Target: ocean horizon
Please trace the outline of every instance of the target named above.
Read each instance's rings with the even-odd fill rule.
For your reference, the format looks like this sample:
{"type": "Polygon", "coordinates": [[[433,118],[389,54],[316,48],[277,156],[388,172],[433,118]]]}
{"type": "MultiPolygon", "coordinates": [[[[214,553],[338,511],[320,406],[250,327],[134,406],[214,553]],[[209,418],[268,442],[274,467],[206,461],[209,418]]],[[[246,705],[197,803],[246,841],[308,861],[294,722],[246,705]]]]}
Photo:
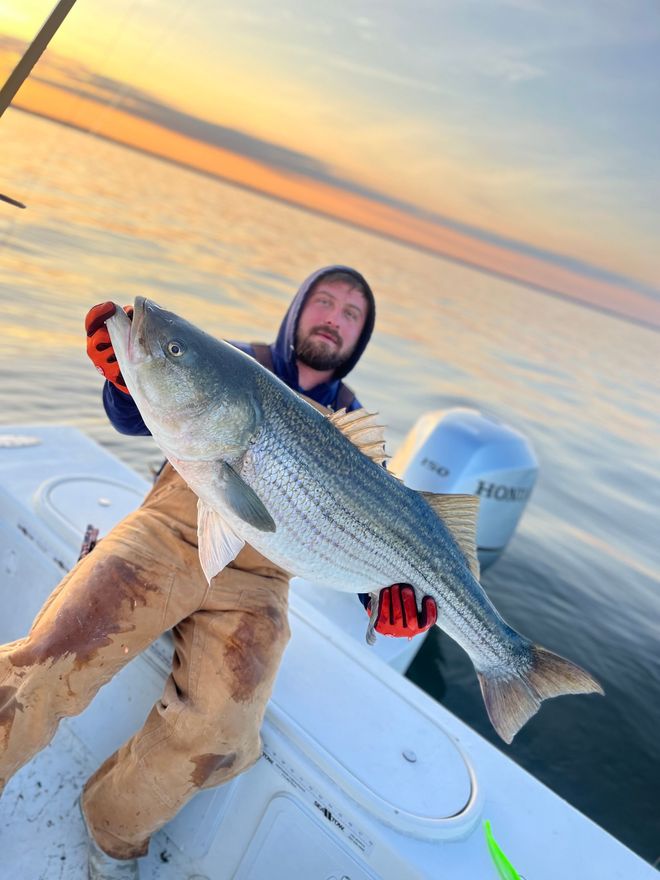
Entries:
{"type": "MultiPolygon", "coordinates": [[[[266,193],[259,188],[181,161],[111,137],[107,134],[91,131],[85,127],[32,109],[17,107],[18,111],[114,144],[120,147],[152,158],[164,163],[234,187],[310,214],[314,216],[340,222],[345,225],[432,256],[440,257],[448,261],[521,286],[533,290],[563,299],[640,326],[660,332],[660,323],[654,324],[638,316],[581,298],[565,291],[535,282],[518,278],[515,274],[497,270],[481,264],[476,260],[471,262],[447,252],[411,242],[358,222],[339,218],[332,213],[273,194],[266,193]]],[[[631,280],[564,255],[539,249],[511,239],[498,239],[514,255],[530,254],[564,269],[569,268],[585,278],[596,278],[613,283],[631,284],[631,289],[641,292],[642,286],[631,280]]],[[[497,236],[475,228],[473,232],[476,240],[496,240],[497,236]]],[[[660,300],[660,292],[644,289],[644,295],[656,300],[660,300]]],[[[449,221],[451,225],[470,233],[469,229],[460,223],[449,221]]]]}

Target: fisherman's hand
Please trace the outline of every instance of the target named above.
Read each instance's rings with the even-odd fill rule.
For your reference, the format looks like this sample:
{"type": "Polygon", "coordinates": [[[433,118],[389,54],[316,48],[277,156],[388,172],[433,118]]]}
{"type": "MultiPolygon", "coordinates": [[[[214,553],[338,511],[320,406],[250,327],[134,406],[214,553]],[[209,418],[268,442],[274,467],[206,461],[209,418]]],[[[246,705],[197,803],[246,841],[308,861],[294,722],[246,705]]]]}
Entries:
{"type": "MultiPolygon", "coordinates": [[[[87,353],[97,370],[109,381],[124,393],[129,394],[120,370],[105,322],[116,312],[115,304],[111,302],[104,302],[94,306],[87,314],[85,318],[85,327],[87,335],[87,353]]],[[[123,306],[124,310],[132,321],[133,315],[133,306],[123,306]]]]}
{"type": "MultiPolygon", "coordinates": [[[[379,611],[375,629],[379,634],[395,637],[412,637],[428,630],[437,620],[437,607],[435,602],[430,596],[425,596],[422,602],[422,610],[418,612],[413,588],[405,584],[396,584],[381,590],[379,598],[379,611]]],[[[366,607],[369,614],[371,602],[366,607]]]]}

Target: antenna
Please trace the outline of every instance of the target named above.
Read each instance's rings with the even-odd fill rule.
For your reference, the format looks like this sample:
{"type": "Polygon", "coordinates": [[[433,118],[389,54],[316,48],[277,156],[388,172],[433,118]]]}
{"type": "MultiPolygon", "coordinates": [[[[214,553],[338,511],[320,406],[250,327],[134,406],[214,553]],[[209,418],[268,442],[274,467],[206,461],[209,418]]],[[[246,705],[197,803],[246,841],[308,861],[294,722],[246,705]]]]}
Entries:
{"type": "MultiPolygon", "coordinates": [[[[34,39],[18,62],[16,66],[0,90],[0,118],[11,103],[17,92],[45,50],[48,44],[61,25],[73,6],[76,0],[59,0],[51,13],[34,39]]],[[[0,194],[0,200],[22,209],[26,207],[23,203],[4,194],[0,194]]]]}
{"type": "Polygon", "coordinates": [[[29,74],[73,6],[76,0],[59,0],[48,18],[17,64],[5,83],[0,90],[0,117],[2,116],[22,84],[29,74]]]}

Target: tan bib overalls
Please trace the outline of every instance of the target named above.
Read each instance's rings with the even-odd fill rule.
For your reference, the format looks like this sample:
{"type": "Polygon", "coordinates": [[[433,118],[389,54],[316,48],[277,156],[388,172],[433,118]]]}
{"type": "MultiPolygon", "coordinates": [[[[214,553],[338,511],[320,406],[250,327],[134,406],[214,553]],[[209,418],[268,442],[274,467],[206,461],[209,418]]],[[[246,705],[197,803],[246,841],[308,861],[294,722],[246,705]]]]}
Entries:
{"type": "Polygon", "coordinates": [[[0,785],[50,741],[60,718],[81,712],[103,684],[166,630],[173,629],[175,647],[172,668],[163,693],[141,729],[97,770],[85,786],[82,803],[88,824],[100,847],[116,859],[145,855],[151,835],[176,814],[197,791],[223,783],[253,764],[260,755],[259,728],[289,634],[287,611],[289,576],[248,546],[209,585],[201,569],[197,551],[197,498],[168,463],[140,508],[120,522],[58,585],[40,612],[26,638],[0,648],[0,785]]]}

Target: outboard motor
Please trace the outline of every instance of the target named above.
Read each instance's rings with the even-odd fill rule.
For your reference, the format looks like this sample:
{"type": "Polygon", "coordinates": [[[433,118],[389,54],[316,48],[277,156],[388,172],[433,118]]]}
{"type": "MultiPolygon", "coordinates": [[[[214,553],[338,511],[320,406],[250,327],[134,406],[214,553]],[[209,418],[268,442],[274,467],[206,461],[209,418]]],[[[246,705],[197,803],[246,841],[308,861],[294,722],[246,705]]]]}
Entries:
{"type": "Polygon", "coordinates": [[[401,478],[410,488],[437,493],[464,493],[477,495],[480,500],[477,534],[477,549],[482,570],[498,559],[512,535],[528,501],[538,473],[538,463],[530,442],[522,433],[474,409],[454,408],[446,410],[428,412],[419,418],[388,465],[388,469],[401,478]]]}

